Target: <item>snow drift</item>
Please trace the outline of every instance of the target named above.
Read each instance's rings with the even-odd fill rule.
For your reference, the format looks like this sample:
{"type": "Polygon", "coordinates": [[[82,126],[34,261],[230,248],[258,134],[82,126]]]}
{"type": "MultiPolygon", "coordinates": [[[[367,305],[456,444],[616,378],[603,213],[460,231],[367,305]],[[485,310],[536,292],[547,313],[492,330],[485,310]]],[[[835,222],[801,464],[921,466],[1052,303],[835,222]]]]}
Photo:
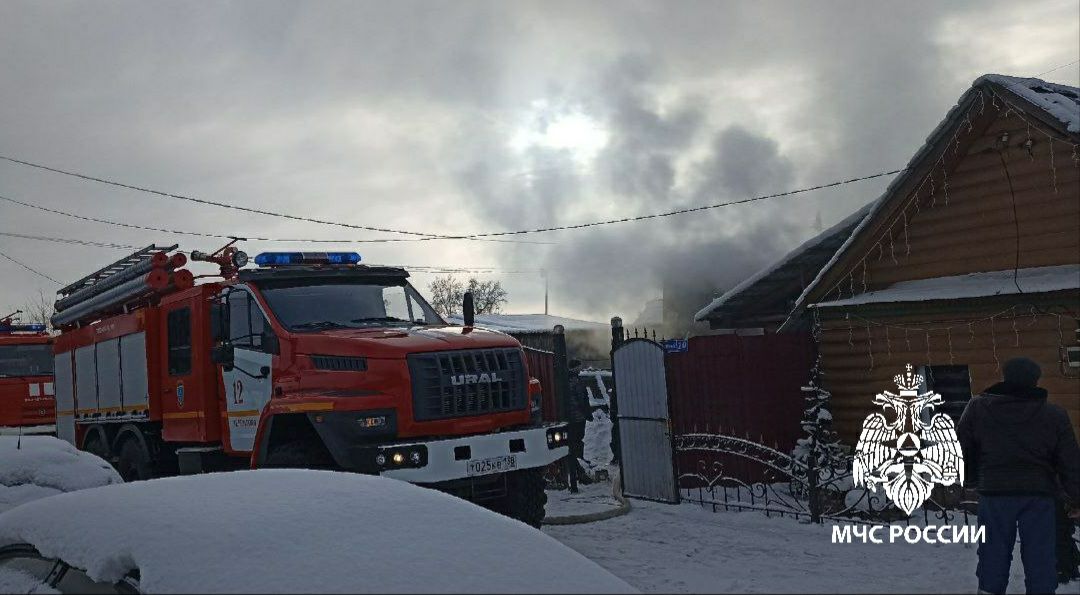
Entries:
{"type": "Polygon", "coordinates": [[[630,586],[563,544],[521,523],[446,494],[388,478],[309,470],[257,470],[172,478],[110,486],[59,495],[21,506],[0,516],[0,546],[28,542],[43,554],[85,569],[92,579],[113,582],[135,568],[140,572],[140,588],[146,592],[617,592],[634,592],[630,586]]]}
{"type": "Polygon", "coordinates": [[[30,501],[57,494],[112,484],[123,483],[121,477],[107,462],[92,454],[75,449],[71,444],[53,437],[45,436],[23,436],[19,447],[19,438],[15,436],[0,436],[0,512],[30,501]]]}

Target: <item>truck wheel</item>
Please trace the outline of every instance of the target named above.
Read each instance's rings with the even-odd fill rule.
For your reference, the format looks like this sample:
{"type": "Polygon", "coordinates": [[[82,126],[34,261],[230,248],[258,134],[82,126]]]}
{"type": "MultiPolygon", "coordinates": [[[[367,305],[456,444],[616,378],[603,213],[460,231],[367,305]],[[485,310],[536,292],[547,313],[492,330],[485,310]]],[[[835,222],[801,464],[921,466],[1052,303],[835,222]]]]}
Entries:
{"type": "Polygon", "coordinates": [[[512,472],[508,477],[507,511],[509,516],[539,529],[545,516],[545,508],[547,497],[545,490],[544,469],[538,468],[512,472]]]}
{"type": "Polygon", "coordinates": [[[95,433],[87,437],[82,446],[82,450],[99,457],[107,462],[111,462],[111,454],[107,445],[101,438],[99,434],[95,433]]]}
{"type": "Polygon", "coordinates": [[[125,482],[152,479],[154,476],[150,456],[140,441],[134,438],[129,438],[121,444],[118,455],[117,470],[125,482]]]}
{"type": "Polygon", "coordinates": [[[265,460],[263,467],[268,468],[327,469],[335,468],[332,461],[322,446],[309,440],[302,440],[283,443],[271,448],[265,460]]]}

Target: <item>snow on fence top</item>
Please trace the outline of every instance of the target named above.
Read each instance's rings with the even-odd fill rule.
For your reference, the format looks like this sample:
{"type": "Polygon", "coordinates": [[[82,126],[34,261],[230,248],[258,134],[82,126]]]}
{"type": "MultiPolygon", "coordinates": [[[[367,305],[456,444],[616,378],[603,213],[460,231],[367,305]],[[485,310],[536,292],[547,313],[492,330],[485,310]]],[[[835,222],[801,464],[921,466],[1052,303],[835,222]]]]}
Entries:
{"type": "Polygon", "coordinates": [[[111,582],[138,568],[141,592],[229,592],[252,593],[301,592],[423,592],[477,593],[486,592],[633,593],[632,587],[573,550],[533,528],[450,495],[388,478],[326,471],[269,469],[176,477],[109,486],[58,495],[26,504],[0,515],[0,546],[27,542],[42,553],[81,568],[95,581],[111,582]]]}
{"type": "MultiPolygon", "coordinates": [[[[937,300],[948,300],[1018,294],[1013,270],[1004,270],[899,282],[885,289],[872,291],[849,298],[815,304],[810,306],[823,308],[881,303],[914,302],[937,300]]],[[[1016,279],[1025,294],[1042,293],[1080,288],[1080,264],[1018,269],[1016,279]]]]}

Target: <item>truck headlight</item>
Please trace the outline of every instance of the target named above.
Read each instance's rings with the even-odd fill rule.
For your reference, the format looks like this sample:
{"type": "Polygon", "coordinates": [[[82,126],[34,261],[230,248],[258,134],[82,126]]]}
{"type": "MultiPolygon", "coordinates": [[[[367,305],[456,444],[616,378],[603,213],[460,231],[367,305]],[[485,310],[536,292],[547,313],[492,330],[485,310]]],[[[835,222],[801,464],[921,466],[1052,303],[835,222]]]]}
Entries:
{"type": "Polygon", "coordinates": [[[569,439],[568,431],[563,427],[547,429],[547,439],[548,447],[551,449],[557,448],[565,445],[569,439]]]}
{"type": "Polygon", "coordinates": [[[421,468],[426,466],[428,457],[426,445],[404,445],[402,446],[390,446],[379,450],[374,459],[380,471],[387,470],[410,468],[421,468]]]}

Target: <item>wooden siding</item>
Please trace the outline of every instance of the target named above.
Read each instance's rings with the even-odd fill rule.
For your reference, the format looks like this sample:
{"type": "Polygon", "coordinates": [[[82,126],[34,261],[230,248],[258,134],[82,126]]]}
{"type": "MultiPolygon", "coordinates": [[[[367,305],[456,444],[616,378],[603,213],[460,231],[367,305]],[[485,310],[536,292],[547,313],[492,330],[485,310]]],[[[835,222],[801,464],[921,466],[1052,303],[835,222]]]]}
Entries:
{"type": "Polygon", "coordinates": [[[858,318],[823,320],[820,343],[826,388],[833,393],[831,405],[837,431],[845,444],[855,444],[864,417],[880,408],[872,403],[873,396],[883,390],[897,390],[892,378],[909,363],[917,367],[927,365],[969,365],[972,391],[977,394],[1000,380],[1000,364],[1013,357],[1030,357],[1042,367],[1040,386],[1048,390],[1050,401],[1067,409],[1075,430],[1080,431],[1080,377],[1066,375],[1061,363],[1062,345],[1076,345],[1080,295],[1067,295],[1059,307],[1046,308],[1056,312],[1071,311],[1071,315],[1033,317],[1022,307],[1019,316],[980,320],[1001,311],[1000,306],[974,302],[964,317],[951,312],[931,316],[923,314],[890,317],[861,308],[846,311],[862,318],[903,326],[916,325],[905,333],[904,329],[869,325],[858,318]],[[921,330],[957,327],[950,330],[921,330]]]}
{"type": "MultiPolygon", "coordinates": [[[[1027,139],[1026,124],[1013,116],[994,120],[948,176],[948,205],[944,201],[942,173],[935,174],[935,205],[930,206],[926,187],[921,194],[921,206],[916,213],[911,209],[905,238],[902,221],[893,228],[891,251],[887,239],[880,251],[870,248],[871,257],[865,261],[867,289],[880,289],[900,281],[959,275],[975,272],[1012,269],[1016,265],[1017,231],[1019,227],[1020,268],[1080,263],[1080,169],[1061,143],[1056,143],[1053,170],[1050,164],[1050,143],[1041,134],[1032,133],[1034,144],[1031,155],[1021,145],[1027,139]],[[1015,194],[1016,216],[1014,220],[1012,196],[997,150],[987,144],[998,138],[1003,130],[1011,132],[1007,163],[1015,194]]],[[[856,284],[861,292],[863,271],[861,265],[854,270],[856,284]]]]}
{"type": "MultiPolygon", "coordinates": [[[[940,165],[933,175],[935,194],[930,199],[928,185],[922,188],[918,209],[889,209],[894,232],[877,246],[880,235],[857,238],[852,251],[830,275],[841,290],[828,293],[820,302],[886,287],[898,282],[998,270],[1012,270],[1017,264],[1017,240],[1019,236],[1019,268],[1080,264],[1080,166],[1065,143],[1055,142],[1052,153],[1049,140],[1014,115],[992,114],[959,139],[958,149],[943,172],[940,165]],[[999,138],[1007,130],[1009,139],[1005,155],[1012,192],[998,153],[999,138]],[[1035,141],[1029,152],[1023,145],[1028,137],[1035,141]],[[907,212],[906,232],[901,220],[907,212]],[[946,177],[948,184],[947,202],[944,190],[946,177]]],[[[1051,401],[1067,408],[1075,430],[1080,431],[1080,378],[1066,376],[1061,365],[1062,347],[1077,344],[1077,320],[1080,316],[1080,292],[1070,291],[1047,296],[1010,296],[921,304],[869,305],[821,310],[823,329],[820,346],[837,429],[845,443],[854,444],[864,417],[878,408],[871,403],[875,393],[895,389],[892,379],[905,365],[968,365],[975,394],[1000,380],[1000,364],[1013,356],[1034,358],[1044,370],[1041,385],[1049,391],[1051,401]],[[982,319],[1032,299],[1064,316],[1030,316],[1028,306],[1019,307],[1016,318],[982,319]],[[884,325],[914,326],[904,338],[904,329],[866,324],[865,318],[884,325]],[[918,329],[958,326],[949,331],[939,330],[926,333],[918,329]]],[[[890,202],[905,203],[911,194],[889,197],[890,202]]],[[[876,221],[872,229],[888,229],[890,220],[876,221]]]]}

